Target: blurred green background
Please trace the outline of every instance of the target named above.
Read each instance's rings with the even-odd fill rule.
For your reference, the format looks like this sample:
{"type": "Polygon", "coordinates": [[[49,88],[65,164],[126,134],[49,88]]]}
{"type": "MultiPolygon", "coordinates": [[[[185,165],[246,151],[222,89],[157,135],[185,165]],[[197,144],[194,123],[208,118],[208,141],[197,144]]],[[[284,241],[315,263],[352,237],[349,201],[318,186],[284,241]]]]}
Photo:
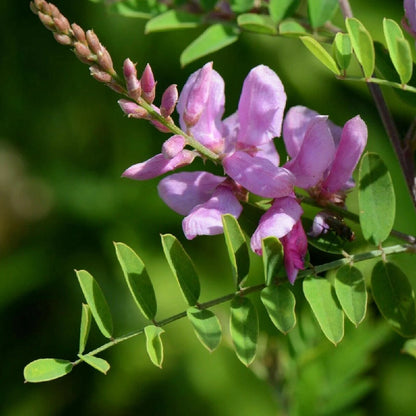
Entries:
{"type": "MultiPolygon", "coordinates": [[[[1,416],[56,415],[128,416],[133,415],[287,415],[287,404],[273,386],[280,385],[285,377],[291,380],[285,387],[293,415],[414,415],[416,406],[416,361],[399,353],[403,341],[385,326],[371,304],[367,320],[357,331],[347,325],[346,339],[336,348],[323,339],[308,309],[299,304],[300,323],[289,337],[265,335],[276,334],[265,316],[261,316],[261,335],[259,357],[250,370],[241,365],[233,353],[227,329],[227,305],[215,309],[225,329],[222,343],[217,352],[210,354],[197,342],[188,323],[180,321],[166,327],[164,370],[158,370],[146,357],[143,337],[119,345],[103,354],[113,367],[106,377],[82,364],[63,379],[37,385],[23,383],[22,369],[28,362],[41,357],[76,359],[82,296],[73,269],[87,269],[95,276],[108,298],[114,317],[117,336],[144,325],[127,291],[115,257],[112,241],[123,241],[135,249],[148,266],[158,296],[159,320],[186,308],[161,252],[159,233],[172,233],[179,237],[193,257],[202,278],[202,301],[233,292],[232,272],[226,260],[222,236],[185,241],[181,229],[181,217],[168,209],[158,198],[155,180],[140,183],[119,178],[124,169],[159,152],[165,136],[141,121],[126,118],[116,104],[117,95],[89,77],[89,71],[64,47],[58,45],[29,9],[29,2],[4,0],[0,4],[1,33],[0,198],[0,311],[1,389],[0,412],[1,416]],[[281,351],[278,363],[273,352],[278,347],[281,351]]],[[[144,21],[106,14],[105,7],[84,0],[55,2],[71,22],[94,29],[110,52],[118,70],[126,56],[137,62],[139,71],[150,61],[158,84],[159,95],[172,82],[182,86],[190,74],[209,59],[226,81],[226,114],[234,112],[244,78],[252,67],[262,62],[276,71],[286,87],[288,107],[299,104],[309,106],[340,124],[359,113],[368,124],[370,137],[368,149],[381,153],[392,172],[396,188],[398,208],[396,229],[416,235],[416,220],[395,159],[365,86],[337,82],[297,40],[244,34],[238,43],[181,70],[178,55],[200,30],[144,35],[144,21]]],[[[350,1],[356,16],[364,22],[377,40],[382,40],[382,19],[385,15],[399,21],[404,11],[400,0],[350,1]]],[[[396,98],[394,92],[384,91],[403,135],[414,114],[414,109],[396,98]]],[[[415,261],[407,255],[396,258],[416,287],[415,261]]],[[[94,327],[88,347],[93,348],[105,342],[94,327]]],[[[262,280],[258,258],[254,263],[251,283],[262,280]]],[[[350,208],[356,209],[355,195],[351,196],[350,208]]]]}

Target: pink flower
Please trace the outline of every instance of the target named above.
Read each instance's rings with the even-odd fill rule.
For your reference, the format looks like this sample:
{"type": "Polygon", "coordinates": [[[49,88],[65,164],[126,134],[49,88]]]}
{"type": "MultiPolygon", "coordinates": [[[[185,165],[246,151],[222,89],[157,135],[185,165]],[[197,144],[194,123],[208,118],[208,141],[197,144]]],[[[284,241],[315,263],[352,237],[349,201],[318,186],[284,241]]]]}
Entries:
{"type": "Polygon", "coordinates": [[[403,19],[402,23],[407,32],[412,35],[415,39],[416,37],[416,1],[414,0],[404,0],[403,5],[404,5],[405,15],[408,23],[408,25],[404,19],[403,19]]]}

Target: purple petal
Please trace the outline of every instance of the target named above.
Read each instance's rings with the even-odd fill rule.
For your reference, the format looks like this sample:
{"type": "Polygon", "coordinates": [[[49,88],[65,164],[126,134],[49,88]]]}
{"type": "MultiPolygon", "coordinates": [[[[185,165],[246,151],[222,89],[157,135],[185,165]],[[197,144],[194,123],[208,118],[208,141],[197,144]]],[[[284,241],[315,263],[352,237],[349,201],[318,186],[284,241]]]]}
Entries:
{"type": "Polygon", "coordinates": [[[176,107],[180,117],[180,125],[183,130],[187,131],[196,138],[203,145],[218,153],[223,150],[224,144],[221,119],[224,111],[224,104],[225,100],[224,89],[224,81],[216,71],[212,70],[210,77],[208,96],[203,106],[202,112],[200,113],[198,122],[192,127],[188,129],[184,120],[184,114],[188,99],[192,92],[193,88],[197,81],[201,69],[192,74],[187,81],[181,93],[176,107]]]}
{"type": "Polygon", "coordinates": [[[221,234],[223,231],[223,225],[221,216],[228,213],[238,218],[242,210],[242,206],[229,188],[220,186],[216,190],[211,199],[209,199],[206,203],[196,206],[187,217],[185,217],[182,224],[184,233],[187,239],[191,240],[198,235],[212,235],[221,234]]]}
{"type": "Polygon", "coordinates": [[[162,154],[158,154],[144,162],[133,165],[123,172],[122,177],[138,180],[145,180],[154,178],[179,167],[187,165],[191,163],[195,157],[195,153],[188,150],[184,150],[171,159],[166,159],[162,154]]]}
{"type": "Polygon", "coordinates": [[[292,173],[286,169],[278,167],[266,159],[259,157],[254,157],[244,152],[235,152],[235,153],[223,159],[223,166],[226,173],[233,179],[249,191],[257,195],[267,198],[275,198],[287,196],[293,192],[293,187],[295,179],[292,173]]]}
{"type": "Polygon", "coordinates": [[[260,219],[258,226],[251,238],[251,247],[253,251],[260,255],[262,254],[262,247],[261,243],[263,239],[269,236],[273,236],[280,239],[290,232],[295,224],[298,222],[303,211],[301,207],[293,197],[285,197],[276,199],[273,204],[260,219]]]}
{"type": "Polygon", "coordinates": [[[318,113],[303,106],[296,106],[290,108],[285,117],[283,124],[283,137],[287,152],[293,160],[299,152],[306,132],[310,123],[315,117],[319,115],[318,113]]]}
{"type": "Polygon", "coordinates": [[[284,263],[289,282],[294,284],[299,270],[304,269],[304,260],[307,250],[307,239],[301,223],[299,220],[289,233],[281,239],[284,251],[284,263]]]}
{"type": "Polygon", "coordinates": [[[406,17],[408,21],[410,28],[410,33],[414,36],[415,36],[416,28],[416,4],[415,0],[404,0],[404,4],[403,2],[406,17]]]}
{"type": "Polygon", "coordinates": [[[186,144],[184,137],[180,135],[174,135],[169,138],[169,139],[165,141],[162,147],[162,153],[166,159],[170,159],[174,157],[183,150],[186,144]]]}
{"type": "Polygon", "coordinates": [[[365,123],[358,115],[348,121],[345,125],[343,129],[340,142],[335,155],[334,161],[328,176],[322,186],[326,190],[331,193],[338,191],[346,187],[365,147],[367,142],[367,128],[365,123]]]}
{"type": "Polygon", "coordinates": [[[335,145],[330,131],[328,125],[326,116],[316,116],[309,124],[301,147],[296,157],[283,166],[288,169],[296,176],[296,186],[307,189],[312,187],[322,180],[333,160],[335,152],[335,145]]]}
{"type": "Polygon", "coordinates": [[[280,158],[275,145],[274,141],[269,141],[263,145],[258,147],[256,153],[255,151],[255,156],[257,157],[266,159],[270,161],[273,165],[278,166],[280,162],[280,158]]]}
{"type": "Polygon", "coordinates": [[[238,111],[238,115],[240,126],[238,142],[251,146],[258,146],[263,144],[275,137],[279,137],[281,133],[281,128],[284,108],[286,103],[286,96],[283,85],[276,73],[266,66],[260,65],[251,70],[245,80],[239,102],[238,111]]]}
{"type": "Polygon", "coordinates": [[[158,192],[163,201],[173,210],[182,215],[188,215],[194,207],[207,201],[211,198],[217,186],[227,178],[217,176],[207,172],[180,172],[182,173],[173,174],[161,180],[158,185],[158,192]]]}

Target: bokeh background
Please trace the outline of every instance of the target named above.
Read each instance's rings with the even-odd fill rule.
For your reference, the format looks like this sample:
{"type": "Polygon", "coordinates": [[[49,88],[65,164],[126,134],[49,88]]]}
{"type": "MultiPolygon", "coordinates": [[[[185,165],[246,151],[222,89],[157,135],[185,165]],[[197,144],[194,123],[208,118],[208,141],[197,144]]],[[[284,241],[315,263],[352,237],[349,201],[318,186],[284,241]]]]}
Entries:
{"type": "MultiPolygon", "coordinates": [[[[357,330],[347,325],[345,341],[335,349],[320,333],[308,309],[299,304],[300,323],[289,338],[277,335],[265,316],[260,316],[262,332],[258,359],[249,370],[237,361],[228,336],[227,305],[215,309],[225,329],[221,347],[211,355],[198,343],[188,323],[180,321],[166,327],[164,369],[155,368],[146,356],[143,337],[138,337],[104,352],[112,367],[107,377],[82,364],[69,375],[56,381],[36,385],[23,383],[23,366],[40,357],[76,359],[82,296],[73,269],[88,269],[100,283],[113,311],[117,336],[144,325],[129,295],[114,253],[112,241],[123,241],[135,249],[147,265],[157,292],[160,320],[186,308],[162,255],[159,233],[172,233],[179,237],[194,259],[201,276],[203,301],[232,292],[233,285],[222,236],[185,241],[181,231],[181,218],[162,203],[156,192],[157,179],[140,183],[119,178],[125,168],[158,152],[165,136],[143,122],[126,118],[117,106],[117,95],[91,78],[88,71],[66,48],[58,44],[30,11],[28,1],[0,1],[1,40],[0,73],[0,317],[1,387],[0,414],[6,416],[53,415],[129,416],[134,415],[342,415],[415,415],[416,402],[416,360],[399,353],[403,341],[385,326],[372,304],[366,321],[357,330]],[[280,394],[276,388],[285,376],[291,380],[280,394]],[[273,351],[278,348],[282,351],[277,363],[273,351]],[[287,403],[283,396],[290,399],[290,413],[287,403]]],[[[297,40],[245,34],[238,43],[184,68],[179,67],[179,54],[200,30],[144,35],[144,21],[108,14],[102,5],[83,0],[55,2],[70,21],[95,30],[112,55],[117,69],[126,56],[137,62],[139,71],[150,61],[161,92],[172,82],[182,87],[188,76],[209,59],[226,81],[226,114],[235,111],[243,80],[253,65],[266,64],[276,71],[284,83],[290,105],[307,105],[341,125],[358,113],[368,123],[370,136],[368,148],[381,154],[391,170],[396,188],[398,212],[395,228],[403,232],[416,234],[415,216],[392,151],[365,86],[336,81],[297,40]]],[[[364,22],[376,39],[382,41],[382,17],[387,16],[400,21],[403,13],[401,0],[350,1],[356,16],[364,22]]],[[[387,89],[385,94],[403,135],[416,110],[387,89]]],[[[415,261],[409,256],[396,256],[396,260],[416,286],[415,261]]],[[[105,341],[93,327],[89,345],[92,349],[105,341]]],[[[262,280],[259,262],[255,258],[250,283],[262,280]]],[[[356,210],[356,198],[353,193],[349,206],[356,210]]]]}

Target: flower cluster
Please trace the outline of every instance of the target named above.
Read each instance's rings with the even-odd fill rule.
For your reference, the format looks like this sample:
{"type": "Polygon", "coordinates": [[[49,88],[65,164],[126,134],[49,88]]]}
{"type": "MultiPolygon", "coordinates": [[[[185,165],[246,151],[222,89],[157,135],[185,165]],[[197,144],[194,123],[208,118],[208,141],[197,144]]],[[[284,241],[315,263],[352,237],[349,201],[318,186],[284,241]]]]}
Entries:
{"type": "MultiPolygon", "coordinates": [[[[347,190],[354,185],[351,176],[366,144],[368,128],[358,115],[347,122],[343,128],[333,125],[327,117],[301,106],[291,108],[283,119],[286,97],[283,86],[278,76],[268,67],[261,65],[251,70],[244,82],[237,111],[223,120],[225,98],[223,78],[212,68],[212,63],[208,63],[190,76],[179,97],[177,105],[180,126],[185,135],[191,136],[217,156],[224,169],[224,176],[218,176],[204,171],[175,173],[162,179],[158,186],[159,194],[168,206],[185,217],[183,221],[184,234],[189,240],[199,235],[215,235],[223,232],[221,216],[228,213],[238,218],[243,209],[242,202],[246,202],[249,192],[270,200],[270,207],[261,218],[257,228],[251,238],[251,249],[260,255],[262,251],[261,240],[271,235],[281,240],[285,255],[285,266],[289,281],[293,283],[299,270],[303,269],[304,258],[307,250],[307,239],[301,223],[302,209],[294,192],[295,187],[303,188],[322,205],[330,203],[344,206],[347,190]],[[281,135],[281,130],[290,160],[280,166],[280,159],[273,140],[281,135]]],[[[161,153],[144,162],[133,165],[123,173],[124,177],[141,180],[156,177],[192,162],[195,156],[204,156],[193,150],[185,149],[187,142],[182,135],[174,135],[164,143],[161,153]]]]}

